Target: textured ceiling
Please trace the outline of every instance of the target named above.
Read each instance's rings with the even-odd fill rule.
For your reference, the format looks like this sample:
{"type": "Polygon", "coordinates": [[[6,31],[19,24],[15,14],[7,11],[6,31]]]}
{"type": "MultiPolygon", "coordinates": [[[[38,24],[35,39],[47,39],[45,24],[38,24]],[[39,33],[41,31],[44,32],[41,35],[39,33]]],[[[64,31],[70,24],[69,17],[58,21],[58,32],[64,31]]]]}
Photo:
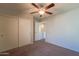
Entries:
{"type": "MultiPolygon", "coordinates": [[[[29,3],[8,3],[10,4],[6,3],[7,4],[0,3],[0,14],[14,15],[17,15],[28,14],[33,11],[36,11],[37,9],[29,3]]],[[[51,16],[62,13],[69,11],[76,8],[79,8],[79,3],[55,3],[55,6],[49,9],[48,11],[52,12],[54,14],[52,15],[51,16]]],[[[38,6],[44,7],[50,4],[51,3],[37,3],[38,6]]],[[[35,16],[37,18],[39,18],[39,14],[37,13],[32,15],[35,16]]],[[[49,17],[51,15],[45,14],[44,13],[43,19],[45,17],[49,17]]]]}

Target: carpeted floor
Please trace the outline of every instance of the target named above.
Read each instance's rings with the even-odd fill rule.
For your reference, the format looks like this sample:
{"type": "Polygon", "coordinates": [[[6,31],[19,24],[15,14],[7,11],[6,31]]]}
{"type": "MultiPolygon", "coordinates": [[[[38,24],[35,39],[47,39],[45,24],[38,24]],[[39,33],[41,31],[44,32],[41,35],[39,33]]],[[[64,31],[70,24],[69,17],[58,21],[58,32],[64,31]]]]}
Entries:
{"type": "Polygon", "coordinates": [[[79,53],[71,50],[60,47],[55,45],[44,42],[40,41],[38,41],[33,44],[28,45],[18,48],[7,51],[6,52],[10,53],[7,55],[14,56],[79,56],[79,53]]]}

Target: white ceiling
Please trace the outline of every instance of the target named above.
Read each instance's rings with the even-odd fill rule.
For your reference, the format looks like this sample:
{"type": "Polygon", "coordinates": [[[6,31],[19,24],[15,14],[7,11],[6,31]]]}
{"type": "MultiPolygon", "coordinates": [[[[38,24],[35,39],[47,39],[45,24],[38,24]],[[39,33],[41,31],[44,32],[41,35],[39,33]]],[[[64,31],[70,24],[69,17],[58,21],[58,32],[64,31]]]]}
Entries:
{"type": "MultiPolygon", "coordinates": [[[[32,3],[8,3],[10,4],[6,3],[7,4],[0,3],[0,14],[4,14],[13,15],[17,15],[28,14],[33,11],[36,11],[37,9],[35,7],[30,4],[32,3]]],[[[52,15],[45,14],[43,17],[43,18],[46,17],[52,16],[58,14],[62,13],[75,9],[75,8],[79,8],[79,3],[55,3],[55,6],[49,9],[48,11],[52,12],[54,14],[52,15]]],[[[50,4],[51,3],[40,3],[36,5],[40,6],[38,5],[43,5],[44,7],[50,4]]],[[[36,16],[34,17],[39,18],[39,14],[37,13],[38,14],[33,14],[33,16],[36,16]]]]}

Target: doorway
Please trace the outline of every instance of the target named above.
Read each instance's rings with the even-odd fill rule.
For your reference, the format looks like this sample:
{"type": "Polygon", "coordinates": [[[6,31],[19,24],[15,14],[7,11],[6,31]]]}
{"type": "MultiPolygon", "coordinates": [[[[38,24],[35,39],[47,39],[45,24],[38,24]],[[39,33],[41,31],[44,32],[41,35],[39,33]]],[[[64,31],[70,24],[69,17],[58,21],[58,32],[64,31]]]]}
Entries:
{"type": "Polygon", "coordinates": [[[39,22],[35,21],[35,41],[41,40],[45,40],[46,38],[46,32],[45,29],[46,31],[45,26],[45,22],[39,22]]]}

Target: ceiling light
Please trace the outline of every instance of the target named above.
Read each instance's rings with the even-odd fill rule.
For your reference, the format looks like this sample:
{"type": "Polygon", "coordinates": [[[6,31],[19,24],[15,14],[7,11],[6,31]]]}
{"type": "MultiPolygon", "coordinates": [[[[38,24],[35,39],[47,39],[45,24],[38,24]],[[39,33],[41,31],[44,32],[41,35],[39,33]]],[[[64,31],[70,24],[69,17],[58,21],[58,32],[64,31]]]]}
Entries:
{"type": "Polygon", "coordinates": [[[45,13],[45,12],[41,10],[40,12],[39,10],[39,14],[42,15],[45,13]]]}
{"type": "Polygon", "coordinates": [[[42,9],[40,9],[39,12],[40,15],[42,15],[46,12],[42,9]]]}

